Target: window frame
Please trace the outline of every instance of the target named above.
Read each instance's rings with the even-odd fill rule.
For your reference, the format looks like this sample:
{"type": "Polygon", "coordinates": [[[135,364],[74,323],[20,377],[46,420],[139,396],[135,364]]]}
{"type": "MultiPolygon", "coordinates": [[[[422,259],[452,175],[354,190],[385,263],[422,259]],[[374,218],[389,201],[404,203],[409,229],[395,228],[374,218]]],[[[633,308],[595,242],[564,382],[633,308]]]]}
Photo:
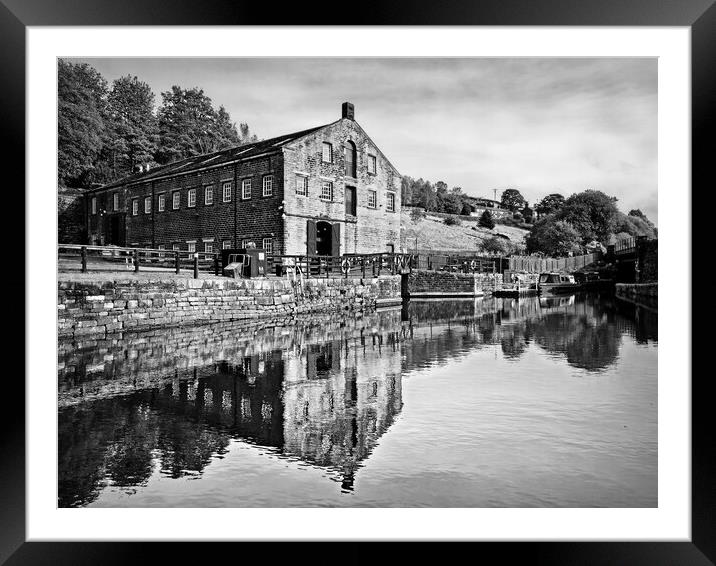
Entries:
{"type": "Polygon", "coordinates": [[[250,200],[252,195],[252,187],[251,178],[242,179],[241,186],[241,200],[250,200]],[[248,185],[248,198],[246,195],[246,188],[248,185]]]}
{"type": "Polygon", "coordinates": [[[152,212],[152,197],[151,195],[149,196],[145,196],[144,199],[144,214],[151,214],[152,212]]]}
{"type": "Polygon", "coordinates": [[[226,203],[232,201],[232,195],[233,181],[224,181],[222,184],[222,202],[226,203]],[[229,195],[227,199],[227,194],[229,195]],[[227,192],[228,188],[228,194],[227,192]]]}
{"type": "Polygon", "coordinates": [[[157,211],[160,212],[165,212],[166,208],[166,193],[160,193],[158,194],[158,198],[157,211]]]}
{"type": "Polygon", "coordinates": [[[119,192],[114,192],[113,195],[113,211],[118,213],[119,209],[119,192]]]}
{"type": "Polygon", "coordinates": [[[368,174],[373,175],[377,175],[377,156],[373,154],[369,153],[368,154],[368,174]]]}
{"type": "Polygon", "coordinates": [[[334,196],[334,183],[331,181],[322,181],[321,186],[321,191],[319,196],[319,200],[326,202],[333,202],[334,196]],[[324,198],[324,191],[326,188],[328,185],[329,194],[329,198],[324,198]]]}
{"type": "Polygon", "coordinates": [[[386,212],[396,213],[396,193],[388,190],[386,201],[386,212]]]}
{"type": "Polygon", "coordinates": [[[322,145],[321,163],[332,164],[333,162],[333,143],[324,141],[322,145]],[[325,159],[326,153],[326,149],[328,152],[328,160],[325,159]]]}
{"type": "Polygon", "coordinates": [[[138,216],[139,212],[139,198],[133,198],[132,201],[132,216],[138,216]]]}
{"type": "Polygon", "coordinates": [[[196,248],[196,241],[186,241],[187,247],[187,251],[191,253],[195,253],[197,251],[196,248]]]}
{"type": "Polygon", "coordinates": [[[204,204],[205,206],[212,205],[214,204],[213,185],[208,185],[204,187],[204,204]],[[210,199],[206,199],[208,195],[210,195],[210,199]]]}
{"type": "Polygon", "coordinates": [[[97,213],[97,198],[98,197],[94,196],[91,199],[91,213],[92,215],[96,215],[97,213]]]}
{"type": "Polygon", "coordinates": [[[214,244],[213,240],[209,241],[205,241],[203,242],[204,246],[204,252],[207,253],[213,253],[213,248],[214,244]]]}
{"type": "Polygon", "coordinates": [[[223,240],[222,243],[222,250],[229,249],[232,247],[232,241],[230,240],[223,240]]]}
{"type": "Polygon", "coordinates": [[[180,209],[181,201],[181,192],[180,190],[176,190],[172,192],[172,210],[178,210],[180,209]]]}
{"type": "Polygon", "coordinates": [[[308,181],[309,177],[306,175],[297,174],[296,177],[297,184],[296,187],[296,195],[301,196],[308,197],[308,181]],[[303,192],[299,192],[298,185],[299,180],[301,181],[303,192]]]}
{"type": "Polygon", "coordinates": [[[368,188],[368,192],[367,207],[371,209],[377,209],[377,190],[369,189],[368,188]],[[371,195],[373,198],[373,203],[371,206],[371,195]]]}
{"type": "Polygon", "coordinates": [[[273,239],[274,238],[271,237],[267,238],[263,238],[262,241],[262,247],[267,255],[273,255],[273,239]],[[266,246],[267,241],[270,245],[270,249],[266,247],[266,246]]]}
{"type": "Polygon", "coordinates": [[[262,197],[273,197],[273,188],[274,174],[268,174],[263,176],[262,181],[262,197]],[[268,186],[269,191],[267,194],[267,181],[269,181],[268,186]]]}
{"type": "Polygon", "coordinates": [[[196,188],[192,188],[187,190],[187,206],[188,208],[192,208],[196,207],[196,188]],[[192,198],[193,195],[193,200],[192,198]]]}

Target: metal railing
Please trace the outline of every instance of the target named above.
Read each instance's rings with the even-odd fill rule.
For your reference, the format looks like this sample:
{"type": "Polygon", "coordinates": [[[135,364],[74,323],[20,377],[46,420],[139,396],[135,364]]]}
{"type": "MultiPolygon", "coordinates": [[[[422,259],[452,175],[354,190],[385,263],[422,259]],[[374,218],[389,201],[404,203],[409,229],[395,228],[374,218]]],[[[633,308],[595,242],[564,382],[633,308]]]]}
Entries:
{"type": "Polygon", "coordinates": [[[276,255],[271,258],[275,273],[280,276],[291,271],[297,271],[305,277],[340,277],[344,278],[353,277],[376,277],[389,274],[394,275],[410,272],[414,265],[414,258],[413,254],[388,253],[376,253],[372,254],[345,254],[341,256],[299,255],[276,255]]]}
{"type": "Polygon", "coordinates": [[[134,272],[147,271],[172,271],[178,275],[183,270],[192,270],[194,278],[198,278],[200,271],[212,272],[216,275],[220,275],[220,255],[215,252],[194,252],[187,250],[170,250],[146,248],[118,247],[113,246],[67,245],[59,244],[58,249],[58,267],[64,271],[79,271],[84,273],[90,271],[130,271],[134,272]]]}

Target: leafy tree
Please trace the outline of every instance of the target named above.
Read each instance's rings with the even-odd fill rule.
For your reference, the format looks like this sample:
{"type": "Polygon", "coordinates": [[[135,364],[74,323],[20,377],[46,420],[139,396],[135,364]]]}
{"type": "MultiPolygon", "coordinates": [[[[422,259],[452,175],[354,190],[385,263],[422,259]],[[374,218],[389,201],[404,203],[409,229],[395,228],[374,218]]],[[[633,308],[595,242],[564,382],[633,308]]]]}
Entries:
{"type": "Polygon", "coordinates": [[[499,236],[495,235],[483,241],[480,247],[483,252],[487,253],[503,255],[508,255],[513,252],[513,246],[510,241],[499,236]]]}
{"type": "Polygon", "coordinates": [[[571,195],[556,215],[557,218],[570,224],[576,229],[584,243],[595,240],[605,244],[610,234],[613,233],[618,211],[616,204],[616,198],[610,197],[601,191],[593,190],[587,190],[582,192],[571,195]]]}
{"type": "Polygon", "coordinates": [[[413,207],[410,213],[410,217],[412,221],[416,223],[421,221],[424,218],[425,214],[423,210],[417,207],[413,207]]]}
{"type": "Polygon", "coordinates": [[[105,119],[106,111],[107,84],[103,77],[92,67],[86,64],[75,64],[59,59],[58,64],[58,184],[76,187],[89,187],[95,167],[95,163],[103,147],[106,133],[105,119]]]}
{"type": "Polygon", "coordinates": [[[515,189],[508,189],[503,192],[501,198],[501,203],[503,207],[508,209],[514,212],[524,207],[526,201],[519,191],[515,189]]]}
{"type": "Polygon", "coordinates": [[[557,212],[564,206],[565,200],[564,196],[558,193],[552,193],[543,198],[540,202],[535,205],[535,211],[541,215],[549,215],[557,212]]]}
{"type": "Polygon", "coordinates": [[[154,96],[149,85],[132,76],[125,76],[114,81],[108,97],[108,122],[109,138],[103,150],[102,160],[107,170],[106,175],[110,180],[131,174],[136,165],[153,162],[153,156],[157,148],[158,138],[156,121],[153,110],[154,96]]]}
{"type": "Polygon", "coordinates": [[[479,226],[490,229],[492,229],[496,226],[493,218],[491,214],[488,210],[485,210],[480,217],[478,222],[479,226]]]}
{"type": "MultiPolygon", "coordinates": [[[[235,125],[231,121],[228,113],[221,107],[218,112],[214,109],[210,98],[200,88],[183,89],[174,85],[171,90],[161,93],[162,104],[158,112],[160,146],[155,159],[161,164],[192,156],[219,150],[236,145],[241,139],[235,125]]],[[[251,137],[247,125],[241,136],[251,137]]]]}
{"type": "Polygon", "coordinates": [[[547,255],[557,257],[569,255],[570,252],[574,253],[578,253],[582,250],[580,244],[581,238],[580,233],[566,221],[558,219],[555,215],[549,215],[537,221],[528,235],[526,239],[527,253],[541,252],[547,255]]]}
{"type": "Polygon", "coordinates": [[[618,234],[625,234],[632,237],[643,236],[650,238],[656,237],[656,232],[654,226],[645,217],[632,215],[625,215],[618,211],[615,221],[614,232],[618,234]]]}
{"type": "Polygon", "coordinates": [[[401,180],[401,204],[405,206],[409,206],[413,205],[413,189],[415,180],[408,176],[403,176],[401,180]]]}

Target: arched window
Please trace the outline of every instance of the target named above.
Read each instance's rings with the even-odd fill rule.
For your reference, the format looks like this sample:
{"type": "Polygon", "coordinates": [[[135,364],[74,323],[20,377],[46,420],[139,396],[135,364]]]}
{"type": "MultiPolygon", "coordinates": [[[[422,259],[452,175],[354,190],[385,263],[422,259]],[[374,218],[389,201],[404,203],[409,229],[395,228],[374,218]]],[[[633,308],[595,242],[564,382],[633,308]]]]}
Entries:
{"type": "Polygon", "coordinates": [[[345,145],[345,175],[355,178],[357,177],[357,158],[356,145],[352,141],[348,140],[345,145]]]}

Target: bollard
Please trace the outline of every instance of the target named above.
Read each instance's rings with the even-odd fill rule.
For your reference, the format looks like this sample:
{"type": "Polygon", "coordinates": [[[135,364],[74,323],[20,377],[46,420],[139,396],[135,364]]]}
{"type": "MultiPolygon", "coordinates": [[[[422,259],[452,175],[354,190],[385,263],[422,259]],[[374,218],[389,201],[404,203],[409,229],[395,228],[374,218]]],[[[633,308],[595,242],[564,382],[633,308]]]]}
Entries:
{"type": "Polygon", "coordinates": [[[175,255],[175,273],[178,274],[180,273],[180,252],[176,250],[175,255]]]}
{"type": "Polygon", "coordinates": [[[82,273],[87,272],[87,248],[84,246],[82,246],[81,251],[81,255],[82,273]]]}
{"type": "Polygon", "coordinates": [[[198,279],[199,273],[199,254],[194,252],[193,257],[193,261],[194,279],[198,279]]]}
{"type": "Polygon", "coordinates": [[[139,260],[139,253],[137,249],[135,249],[134,251],[133,249],[134,265],[134,269],[135,273],[139,272],[140,267],[139,260]]]}

